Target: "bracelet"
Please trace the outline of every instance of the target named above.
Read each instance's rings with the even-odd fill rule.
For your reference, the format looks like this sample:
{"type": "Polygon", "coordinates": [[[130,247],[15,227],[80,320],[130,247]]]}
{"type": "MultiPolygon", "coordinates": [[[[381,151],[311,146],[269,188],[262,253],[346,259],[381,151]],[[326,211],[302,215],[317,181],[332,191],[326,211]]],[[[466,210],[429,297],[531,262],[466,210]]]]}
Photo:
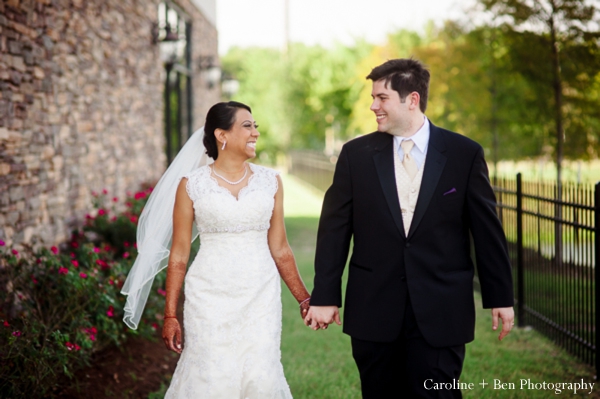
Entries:
{"type": "Polygon", "coordinates": [[[306,302],[310,300],[310,295],[309,297],[299,303],[300,308],[305,302],[306,302]]]}
{"type": "Polygon", "coordinates": [[[177,318],[177,316],[163,316],[163,319],[172,318],[177,318]]]}

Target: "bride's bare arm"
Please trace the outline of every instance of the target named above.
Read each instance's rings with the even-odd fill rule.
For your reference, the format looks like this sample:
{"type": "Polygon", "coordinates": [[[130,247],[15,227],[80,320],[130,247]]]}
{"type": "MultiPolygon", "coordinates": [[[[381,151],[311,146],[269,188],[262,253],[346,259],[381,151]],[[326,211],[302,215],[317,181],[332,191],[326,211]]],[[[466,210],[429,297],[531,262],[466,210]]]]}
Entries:
{"type": "Polygon", "coordinates": [[[173,214],[173,235],[167,270],[166,289],[166,301],[165,306],[163,332],[162,336],[167,348],[181,354],[181,328],[177,318],[177,307],[179,296],[186,272],[186,268],[189,257],[191,244],[192,226],[194,218],[193,204],[187,193],[186,188],[187,179],[183,178],[180,183],[177,190],[173,214]]]}
{"type": "Polygon", "coordinates": [[[306,288],[298,271],[295,259],[292,251],[287,239],[284,221],[283,200],[283,186],[280,177],[277,175],[278,183],[278,189],[275,195],[275,202],[273,214],[270,221],[270,228],[268,234],[268,241],[271,254],[278,269],[280,275],[294,297],[300,305],[302,318],[306,315],[309,305],[309,299],[310,295],[306,288]]]}

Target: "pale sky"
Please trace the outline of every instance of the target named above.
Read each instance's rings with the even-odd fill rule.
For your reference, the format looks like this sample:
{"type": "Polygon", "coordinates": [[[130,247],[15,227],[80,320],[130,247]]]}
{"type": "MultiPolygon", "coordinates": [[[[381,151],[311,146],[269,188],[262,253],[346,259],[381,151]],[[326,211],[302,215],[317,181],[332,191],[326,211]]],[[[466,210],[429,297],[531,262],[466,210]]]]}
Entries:
{"type": "MultiPolygon", "coordinates": [[[[402,28],[422,31],[427,21],[432,20],[438,23],[446,19],[454,19],[465,18],[465,10],[476,1],[474,0],[311,0],[287,0],[289,4],[289,33],[292,42],[303,42],[310,45],[318,43],[328,46],[335,42],[352,45],[356,38],[364,38],[373,43],[382,43],[385,39],[386,34],[402,28]]],[[[282,47],[285,42],[284,16],[285,0],[217,0],[217,26],[219,34],[219,52],[224,55],[231,46],[246,46],[282,47]]]]}

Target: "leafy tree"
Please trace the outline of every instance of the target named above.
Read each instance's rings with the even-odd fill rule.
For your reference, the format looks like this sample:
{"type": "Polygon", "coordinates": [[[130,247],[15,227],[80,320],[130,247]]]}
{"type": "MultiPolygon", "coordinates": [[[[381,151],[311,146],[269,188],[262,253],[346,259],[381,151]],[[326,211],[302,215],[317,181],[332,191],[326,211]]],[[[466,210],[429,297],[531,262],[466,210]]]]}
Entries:
{"type": "Polygon", "coordinates": [[[589,119],[598,112],[587,113],[598,106],[597,94],[588,95],[585,91],[596,81],[600,68],[600,55],[598,41],[600,34],[597,29],[597,11],[592,0],[479,0],[485,8],[501,18],[504,22],[512,58],[519,61],[512,64],[536,89],[539,114],[547,123],[552,121],[555,139],[555,149],[557,168],[557,183],[561,184],[561,165],[565,154],[577,157],[585,157],[597,152],[590,146],[597,142],[597,130],[593,131],[591,126],[598,126],[598,121],[589,119]],[[565,132],[569,133],[565,144],[565,132]]]}
{"type": "Polygon", "coordinates": [[[323,149],[328,131],[334,133],[338,140],[345,140],[350,137],[348,128],[354,105],[359,93],[355,69],[359,61],[370,51],[371,45],[359,41],[355,46],[347,47],[338,45],[330,49],[319,46],[309,46],[292,43],[285,58],[277,49],[253,48],[233,48],[222,60],[225,72],[236,77],[240,82],[240,89],[234,99],[245,102],[252,107],[254,116],[260,125],[261,138],[258,151],[271,157],[290,148],[304,148],[323,149]]]}
{"type": "Polygon", "coordinates": [[[432,73],[429,117],[436,123],[466,135],[482,144],[494,162],[503,159],[537,156],[544,139],[538,132],[539,124],[522,105],[523,98],[532,97],[532,88],[522,76],[512,70],[504,32],[500,28],[480,27],[469,30],[456,23],[449,21],[434,33],[434,40],[414,50],[417,57],[427,63],[432,73]]]}

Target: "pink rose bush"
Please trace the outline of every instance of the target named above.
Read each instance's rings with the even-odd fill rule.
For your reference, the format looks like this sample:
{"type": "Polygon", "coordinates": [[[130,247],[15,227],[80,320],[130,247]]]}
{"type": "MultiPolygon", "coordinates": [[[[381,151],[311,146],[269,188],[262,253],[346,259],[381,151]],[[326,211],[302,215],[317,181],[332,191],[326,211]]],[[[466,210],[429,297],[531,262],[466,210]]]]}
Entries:
{"type": "MultiPolygon", "coordinates": [[[[145,189],[127,196],[121,206],[116,196],[108,196],[108,190],[103,190],[93,196],[95,210],[88,213],[83,220],[83,228],[73,232],[68,242],[48,247],[25,245],[15,248],[0,239],[0,286],[11,288],[0,290],[0,299],[5,305],[0,311],[0,379],[3,383],[1,397],[52,397],[63,372],[70,377],[76,369],[90,363],[92,354],[111,345],[121,345],[133,334],[122,321],[125,298],[120,292],[128,272],[137,256],[136,235],[137,220],[151,190],[145,189]],[[35,379],[25,378],[34,375],[35,379]]],[[[163,312],[165,272],[157,277],[144,314],[135,335],[154,337],[162,322],[157,316],[163,312]]]]}

